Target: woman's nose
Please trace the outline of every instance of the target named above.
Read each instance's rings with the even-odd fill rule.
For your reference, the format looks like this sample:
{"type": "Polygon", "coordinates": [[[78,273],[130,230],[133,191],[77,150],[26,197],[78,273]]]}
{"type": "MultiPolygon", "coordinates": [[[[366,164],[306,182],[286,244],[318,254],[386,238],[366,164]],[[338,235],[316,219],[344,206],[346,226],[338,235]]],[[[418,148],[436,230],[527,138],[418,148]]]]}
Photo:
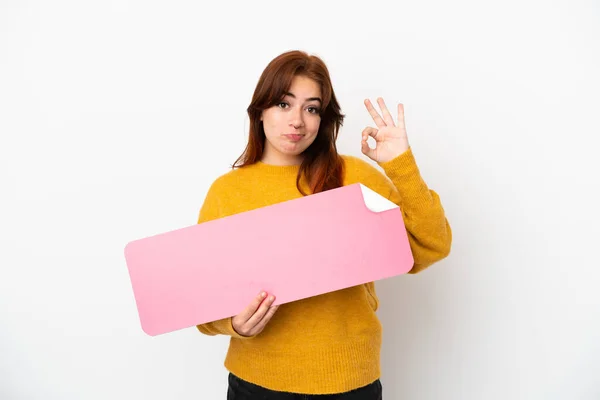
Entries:
{"type": "Polygon", "coordinates": [[[302,112],[302,110],[297,110],[292,112],[290,124],[294,125],[295,128],[297,128],[303,125],[302,112]]]}

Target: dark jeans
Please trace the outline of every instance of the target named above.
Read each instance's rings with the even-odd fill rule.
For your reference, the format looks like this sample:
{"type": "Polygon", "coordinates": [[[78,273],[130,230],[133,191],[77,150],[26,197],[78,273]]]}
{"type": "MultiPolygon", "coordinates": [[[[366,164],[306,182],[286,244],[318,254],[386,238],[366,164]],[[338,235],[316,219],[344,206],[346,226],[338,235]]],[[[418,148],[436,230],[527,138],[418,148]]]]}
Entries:
{"type": "Polygon", "coordinates": [[[228,380],[229,384],[227,395],[227,400],[335,400],[382,400],[382,386],[379,379],[368,385],[345,393],[326,395],[310,395],[273,391],[243,380],[230,372],[228,380]]]}

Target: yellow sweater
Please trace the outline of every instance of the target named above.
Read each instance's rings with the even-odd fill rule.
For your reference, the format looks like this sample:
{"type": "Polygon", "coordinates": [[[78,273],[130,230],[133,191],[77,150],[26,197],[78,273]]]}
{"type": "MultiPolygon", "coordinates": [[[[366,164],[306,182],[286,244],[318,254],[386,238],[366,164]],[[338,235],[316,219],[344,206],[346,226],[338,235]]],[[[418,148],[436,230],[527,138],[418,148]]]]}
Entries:
{"type": "MultiPolygon", "coordinates": [[[[327,394],[344,392],[369,384],[380,377],[380,355],[382,327],[376,313],[379,303],[375,290],[375,284],[370,283],[280,305],[278,310],[261,333],[253,337],[245,337],[236,333],[229,318],[196,326],[199,331],[208,335],[222,334],[232,336],[224,365],[231,372],[245,380],[273,390],[311,394],[327,394]]],[[[416,273],[448,255],[451,248],[452,234],[438,195],[427,187],[420,175],[411,148],[394,159],[380,165],[387,177],[366,161],[357,157],[344,155],[345,171],[344,185],[361,183],[389,199],[401,208],[415,262],[411,273],[416,273]]],[[[233,170],[217,178],[209,189],[199,214],[198,223],[301,197],[296,187],[297,166],[275,166],[259,162],[253,165],[233,170]]]]}

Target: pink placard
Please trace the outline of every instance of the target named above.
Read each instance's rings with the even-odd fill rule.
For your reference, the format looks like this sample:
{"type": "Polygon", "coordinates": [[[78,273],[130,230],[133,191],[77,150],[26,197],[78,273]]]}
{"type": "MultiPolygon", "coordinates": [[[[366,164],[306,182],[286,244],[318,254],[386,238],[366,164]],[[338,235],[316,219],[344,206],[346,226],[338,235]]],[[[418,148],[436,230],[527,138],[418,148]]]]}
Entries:
{"type": "Polygon", "coordinates": [[[354,184],[324,192],[276,204],[129,242],[125,248],[125,256],[142,328],[148,334],[153,336],[236,315],[249,305],[261,289],[277,295],[275,304],[281,304],[406,273],[412,268],[414,262],[401,212],[398,207],[361,184],[354,184]]]}

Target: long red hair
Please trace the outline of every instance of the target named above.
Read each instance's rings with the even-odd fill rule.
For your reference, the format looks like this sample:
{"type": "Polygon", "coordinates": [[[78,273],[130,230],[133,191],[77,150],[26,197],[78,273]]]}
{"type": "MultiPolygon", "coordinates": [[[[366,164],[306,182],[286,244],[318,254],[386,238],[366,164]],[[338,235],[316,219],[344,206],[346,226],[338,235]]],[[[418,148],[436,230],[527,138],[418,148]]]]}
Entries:
{"type": "Polygon", "coordinates": [[[343,186],[344,163],[337,151],[336,143],[339,131],[346,115],[342,114],[333,89],[328,69],[323,61],[318,57],[299,50],[294,50],[283,53],[272,60],[267,66],[260,77],[256,87],[250,104],[247,109],[250,122],[248,143],[243,153],[233,165],[233,169],[253,164],[262,159],[266,137],[260,117],[263,110],[271,107],[281,101],[291,85],[294,76],[305,76],[317,82],[320,86],[323,101],[320,114],[321,119],[318,133],[314,141],[303,153],[303,159],[295,184],[302,195],[307,195],[300,187],[300,179],[304,176],[312,194],[343,186]]]}

